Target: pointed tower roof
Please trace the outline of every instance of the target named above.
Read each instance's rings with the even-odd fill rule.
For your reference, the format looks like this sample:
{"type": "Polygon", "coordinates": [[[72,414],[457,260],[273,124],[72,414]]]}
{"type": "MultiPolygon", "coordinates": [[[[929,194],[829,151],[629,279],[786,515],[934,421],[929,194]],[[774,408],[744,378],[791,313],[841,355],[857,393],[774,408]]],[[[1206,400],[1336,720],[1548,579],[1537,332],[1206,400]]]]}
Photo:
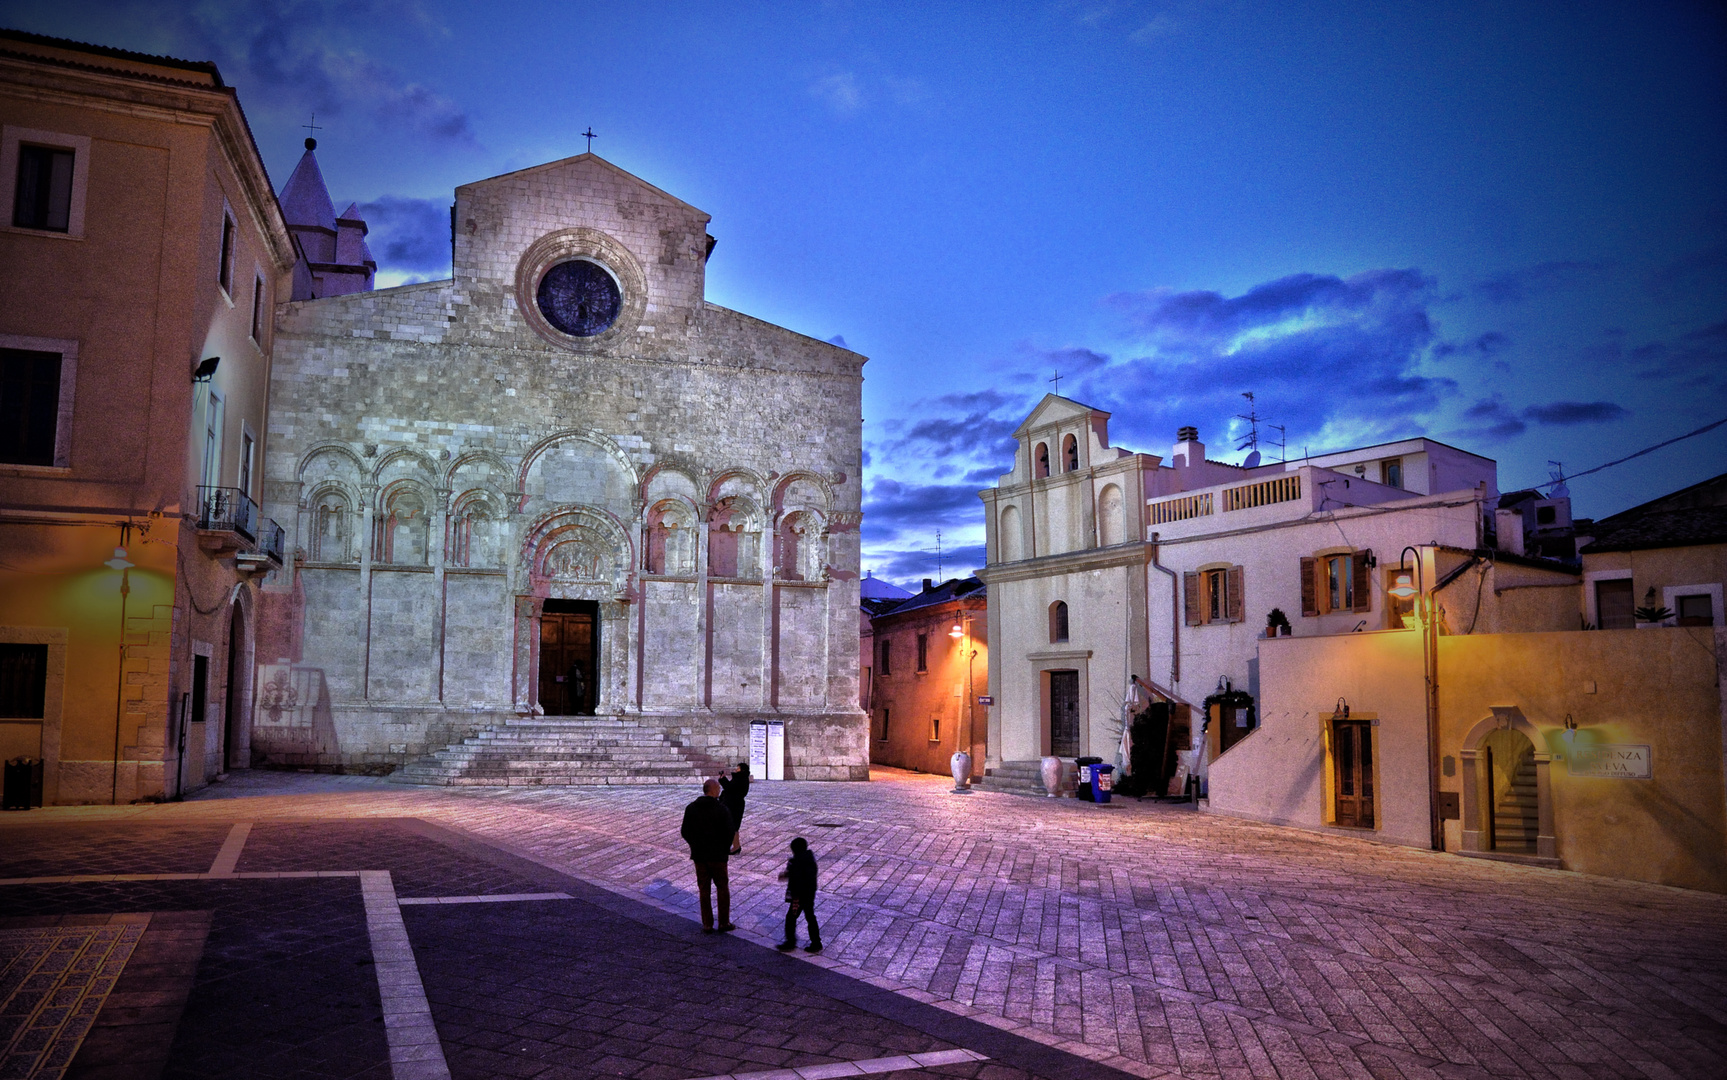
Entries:
{"type": "Polygon", "coordinates": [[[336,227],[336,216],[331,198],[314,155],[316,140],[309,138],[305,140],[306,150],[281,192],[279,198],[288,225],[316,226],[334,231],[336,227]]]}

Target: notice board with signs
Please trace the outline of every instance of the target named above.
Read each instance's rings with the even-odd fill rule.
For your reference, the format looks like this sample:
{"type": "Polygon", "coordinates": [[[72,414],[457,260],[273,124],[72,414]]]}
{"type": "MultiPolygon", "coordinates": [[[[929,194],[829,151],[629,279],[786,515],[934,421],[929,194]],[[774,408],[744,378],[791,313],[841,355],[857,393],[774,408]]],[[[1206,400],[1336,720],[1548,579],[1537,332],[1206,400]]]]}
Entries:
{"type": "Polygon", "coordinates": [[[1586,746],[1572,746],[1568,752],[1568,773],[1575,777],[1652,779],[1652,751],[1650,746],[1639,744],[1598,744],[1586,746]]]}
{"type": "Polygon", "coordinates": [[[750,724],[749,758],[752,776],[759,779],[784,780],[784,722],[757,722],[750,724]]]}

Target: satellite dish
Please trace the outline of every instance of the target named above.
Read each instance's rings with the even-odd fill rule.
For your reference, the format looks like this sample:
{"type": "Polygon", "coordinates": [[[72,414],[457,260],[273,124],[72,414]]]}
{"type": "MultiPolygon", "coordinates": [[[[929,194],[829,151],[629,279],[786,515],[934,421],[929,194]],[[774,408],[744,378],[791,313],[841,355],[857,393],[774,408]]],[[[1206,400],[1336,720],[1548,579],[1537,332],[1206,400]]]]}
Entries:
{"type": "Polygon", "coordinates": [[[1262,457],[1257,449],[1249,453],[1243,464],[1243,468],[1253,468],[1259,466],[1262,457]]]}

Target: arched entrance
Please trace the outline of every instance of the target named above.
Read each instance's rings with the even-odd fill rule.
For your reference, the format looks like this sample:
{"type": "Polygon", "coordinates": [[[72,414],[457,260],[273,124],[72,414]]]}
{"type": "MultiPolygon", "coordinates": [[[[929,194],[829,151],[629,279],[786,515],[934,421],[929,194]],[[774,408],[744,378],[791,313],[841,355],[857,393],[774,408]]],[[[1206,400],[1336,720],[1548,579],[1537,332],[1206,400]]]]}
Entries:
{"type": "Polygon", "coordinates": [[[251,660],[253,652],[248,632],[246,613],[238,596],[231,606],[225,674],[226,681],[220,761],[222,771],[248,767],[249,740],[246,736],[245,718],[250,697],[251,660]]]}
{"type": "Polygon", "coordinates": [[[1557,859],[1549,768],[1551,758],[1541,734],[1515,706],[1493,708],[1493,715],[1478,722],[1465,737],[1460,753],[1464,785],[1462,814],[1463,850],[1557,859]]]}

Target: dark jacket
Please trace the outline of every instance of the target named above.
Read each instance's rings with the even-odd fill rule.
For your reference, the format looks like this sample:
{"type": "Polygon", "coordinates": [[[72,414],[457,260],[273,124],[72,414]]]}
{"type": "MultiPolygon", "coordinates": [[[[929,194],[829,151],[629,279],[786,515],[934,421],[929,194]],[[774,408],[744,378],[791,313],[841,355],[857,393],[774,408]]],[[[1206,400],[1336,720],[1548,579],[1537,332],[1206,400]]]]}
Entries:
{"type": "Polygon", "coordinates": [[[687,805],[680,833],[690,848],[690,858],[697,862],[727,862],[735,829],[730,811],[717,799],[704,794],[687,805]]]}
{"type": "Polygon", "coordinates": [[[787,863],[787,897],[811,901],[817,891],[818,873],[818,865],[813,853],[807,850],[793,854],[787,863]]]}
{"type": "Polygon", "coordinates": [[[742,769],[733,777],[722,776],[718,777],[722,790],[719,799],[733,815],[734,830],[742,820],[750,784],[750,775],[747,769],[742,769]]]}

